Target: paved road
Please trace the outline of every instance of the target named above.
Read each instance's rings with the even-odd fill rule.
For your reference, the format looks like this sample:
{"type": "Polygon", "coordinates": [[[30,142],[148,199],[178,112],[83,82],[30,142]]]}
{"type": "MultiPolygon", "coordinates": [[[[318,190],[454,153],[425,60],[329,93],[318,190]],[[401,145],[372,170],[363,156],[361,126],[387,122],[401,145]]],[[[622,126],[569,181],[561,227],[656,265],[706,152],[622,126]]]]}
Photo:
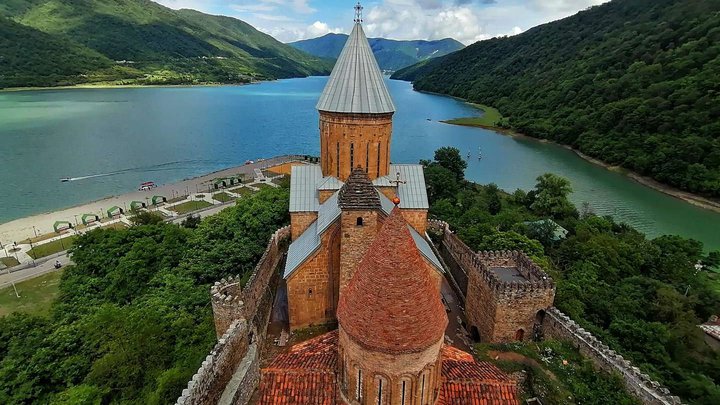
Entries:
{"type": "Polygon", "coordinates": [[[56,260],[60,262],[64,267],[72,262],[66,254],[53,259],[49,260],[43,263],[39,263],[37,266],[13,272],[8,274],[8,269],[2,270],[0,273],[0,289],[11,285],[12,282],[16,283],[30,279],[56,270],[54,266],[56,260]]]}

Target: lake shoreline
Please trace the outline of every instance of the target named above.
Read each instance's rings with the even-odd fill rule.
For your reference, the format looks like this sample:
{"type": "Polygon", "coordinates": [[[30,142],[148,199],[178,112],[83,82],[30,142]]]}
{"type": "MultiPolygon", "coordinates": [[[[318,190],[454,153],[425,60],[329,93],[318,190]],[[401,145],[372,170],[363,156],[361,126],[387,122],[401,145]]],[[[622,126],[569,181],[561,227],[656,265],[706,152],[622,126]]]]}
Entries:
{"type": "Polygon", "coordinates": [[[215,83],[193,84],[114,84],[100,83],[96,84],[90,83],[86,83],[74,85],[60,86],[19,87],[0,88],[0,93],[10,93],[30,91],[65,90],[84,89],[101,89],[105,90],[109,89],[148,88],[183,88],[206,87],[222,87],[226,86],[230,87],[252,85],[267,82],[273,80],[264,80],[247,83],[215,83]]]}
{"type": "Polygon", "coordinates": [[[77,225],[77,218],[87,214],[94,214],[102,218],[107,217],[107,209],[113,206],[123,207],[127,213],[133,201],[144,201],[158,194],[170,200],[176,196],[186,196],[217,193],[223,191],[212,189],[212,181],[217,178],[233,177],[240,173],[251,176],[254,169],[263,170],[286,163],[303,161],[303,155],[281,155],[245,164],[232,166],[173,182],[158,185],[150,190],[129,190],[123,193],[111,195],[66,207],[9,220],[0,224],[0,242],[6,244],[15,241],[19,241],[35,236],[36,229],[42,234],[49,233],[55,221],[66,221],[77,225]]]}
{"type": "Polygon", "coordinates": [[[697,207],[715,212],[720,214],[720,201],[716,201],[705,197],[681,190],[659,182],[649,177],[641,175],[628,169],[606,163],[600,160],[587,155],[576,149],[568,145],[561,144],[551,140],[535,138],[509,129],[486,125],[475,125],[458,123],[451,120],[444,120],[439,122],[451,125],[455,125],[487,129],[506,136],[530,140],[542,143],[550,143],[571,151],[584,160],[611,171],[619,173],[642,185],[671,196],[697,207]]]}

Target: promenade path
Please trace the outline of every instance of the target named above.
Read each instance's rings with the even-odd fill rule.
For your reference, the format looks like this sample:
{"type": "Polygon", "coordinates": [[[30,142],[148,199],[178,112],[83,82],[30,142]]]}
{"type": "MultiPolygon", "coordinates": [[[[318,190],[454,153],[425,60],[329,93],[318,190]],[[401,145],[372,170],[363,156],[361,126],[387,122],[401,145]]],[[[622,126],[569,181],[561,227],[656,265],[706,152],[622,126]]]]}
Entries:
{"type": "Polygon", "coordinates": [[[132,201],[149,201],[154,196],[160,195],[170,200],[174,198],[195,194],[208,193],[214,179],[235,176],[242,174],[254,179],[256,169],[260,170],[294,160],[301,160],[304,156],[287,155],[268,159],[250,164],[225,169],[198,177],[172,184],[162,185],[147,191],[137,191],[115,196],[57,211],[18,219],[0,225],[0,243],[5,244],[10,244],[32,237],[36,234],[46,234],[53,231],[53,226],[56,221],[67,221],[75,225],[84,214],[95,214],[103,218],[107,216],[106,210],[114,206],[122,207],[128,213],[132,201]]]}

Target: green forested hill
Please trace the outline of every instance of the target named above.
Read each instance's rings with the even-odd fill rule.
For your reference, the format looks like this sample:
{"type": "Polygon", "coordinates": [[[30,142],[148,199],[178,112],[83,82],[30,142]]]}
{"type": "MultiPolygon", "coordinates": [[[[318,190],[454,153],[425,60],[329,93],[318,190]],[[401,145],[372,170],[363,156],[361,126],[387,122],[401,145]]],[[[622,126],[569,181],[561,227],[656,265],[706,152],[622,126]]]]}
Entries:
{"type": "Polygon", "coordinates": [[[312,74],[328,74],[329,62],[302,52],[282,43],[239,20],[227,17],[206,15],[192,10],[172,10],[148,0],[7,0],[0,3],[0,26],[15,40],[0,39],[0,57],[9,63],[0,70],[0,86],[30,86],[79,83],[103,80],[119,80],[128,79],[138,83],[244,82],[253,79],[265,79],[306,76],[312,74]],[[95,63],[86,63],[88,58],[93,59],[95,63]]]}
{"type": "Polygon", "coordinates": [[[516,36],[479,42],[452,54],[398,71],[393,77],[413,81],[416,89],[449,94],[498,108],[509,119],[502,123],[531,136],[558,141],[611,164],[616,164],[682,189],[714,197],[720,197],[720,0],[614,0],[562,20],[543,25],[516,36]]]}
{"type": "MultiPolygon", "coordinates": [[[[463,48],[463,44],[451,38],[430,41],[422,40],[393,40],[382,38],[368,38],[369,43],[381,69],[385,70],[394,71],[421,61],[445,55],[463,48]]],[[[346,34],[338,34],[330,33],[321,37],[293,42],[289,45],[313,55],[321,57],[336,59],[339,55],[348,37],[346,34]]]]}

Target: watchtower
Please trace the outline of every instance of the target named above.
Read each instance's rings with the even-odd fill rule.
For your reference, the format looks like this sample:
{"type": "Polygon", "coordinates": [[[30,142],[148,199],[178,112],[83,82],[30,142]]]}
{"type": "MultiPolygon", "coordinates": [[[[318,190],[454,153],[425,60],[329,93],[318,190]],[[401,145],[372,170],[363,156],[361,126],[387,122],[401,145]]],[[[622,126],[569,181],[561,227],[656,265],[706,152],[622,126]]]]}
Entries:
{"type": "Polygon", "coordinates": [[[475,254],[472,268],[466,270],[468,274],[468,283],[466,301],[466,314],[468,321],[468,329],[476,340],[487,342],[499,342],[520,341],[532,339],[537,325],[541,323],[546,310],[554,304],[555,286],[552,278],[523,253],[518,251],[486,251],[475,254]]]}

